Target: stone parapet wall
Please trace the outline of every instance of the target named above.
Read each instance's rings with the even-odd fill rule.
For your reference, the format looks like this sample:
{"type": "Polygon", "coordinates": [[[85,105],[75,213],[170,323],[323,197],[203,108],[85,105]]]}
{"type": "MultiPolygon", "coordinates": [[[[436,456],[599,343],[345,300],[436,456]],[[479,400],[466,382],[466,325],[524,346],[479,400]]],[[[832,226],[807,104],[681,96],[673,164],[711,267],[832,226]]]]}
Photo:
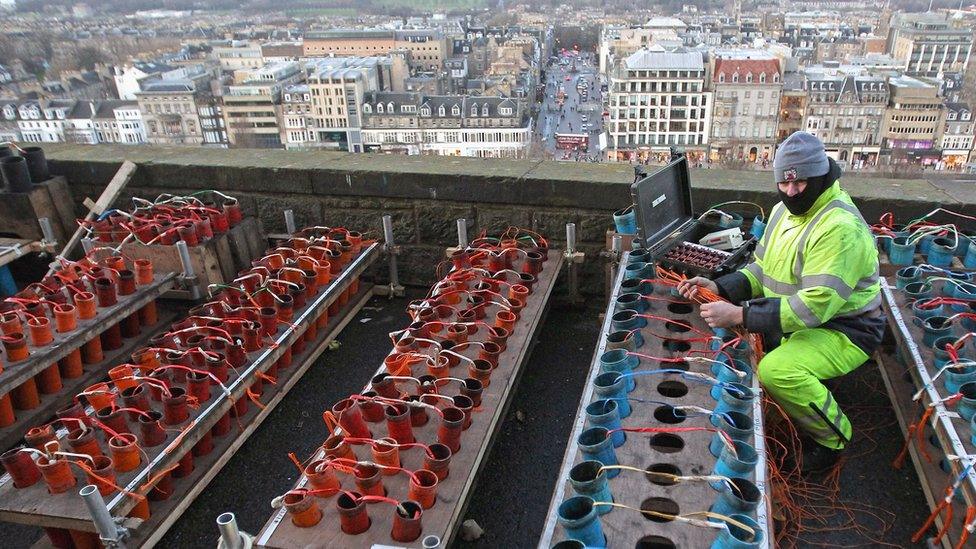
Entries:
{"type": "MultiPolygon", "coordinates": [[[[150,198],[161,193],[187,194],[202,189],[216,189],[239,198],[246,213],[259,216],[269,232],[284,230],[283,209],[294,209],[297,224],[343,225],[371,231],[372,236],[382,237],[381,215],[392,215],[396,242],[402,246],[401,282],[428,286],[434,279],[434,267],[443,257],[444,247],[456,244],[456,218],[471,219],[468,233],[472,236],[484,230],[494,233],[512,224],[546,234],[558,247],[564,244],[566,222],[576,222],[580,249],[589,255],[581,274],[584,293],[603,293],[603,260],[596,255],[604,248],[606,230],[612,226],[611,212],[629,203],[633,169],[626,165],[439,157],[268,150],[229,150],[208,148],[45,145],[53,174],[66,175],[77,203],[87,197],[96,198],[124,159],[140,166],[118,204],[126,204],[132,195],[150,198]]],[[[842,180],[869,221],[891,210],[901,219],[922,215],[938,205],[968,209],[976,202],[976,182],[938,183],[920,179],[887,179],[849,175],[842,180]]],[[[692,170],[693,198],[697,210],[728,200],[747,200],[771,207],[777,200],[770,173],[721,170],[692,170]]]]}

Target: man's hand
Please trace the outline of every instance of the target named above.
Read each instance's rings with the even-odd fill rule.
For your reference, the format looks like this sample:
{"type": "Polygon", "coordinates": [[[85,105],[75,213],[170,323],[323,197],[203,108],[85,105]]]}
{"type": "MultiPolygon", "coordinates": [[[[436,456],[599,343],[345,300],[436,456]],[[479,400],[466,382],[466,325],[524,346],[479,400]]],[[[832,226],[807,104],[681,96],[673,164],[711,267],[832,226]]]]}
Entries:
{"type": "Polygon", "coordinates": [[[701,304],[700,311],[700,315],[711,328],[726,328],[741,324],[743,320],[742,307],[723,301],[701,304]]]}
{"type": "Polygon", "coordinates": [[[704,288],[714,293],[718,294],[718,288],[714,281],[708,279],[703,277],[696,277],[684,280],[679,283],[677,287],[679,294],[688,299],[693,299],[698,293],[700,288],[704,288]]]}

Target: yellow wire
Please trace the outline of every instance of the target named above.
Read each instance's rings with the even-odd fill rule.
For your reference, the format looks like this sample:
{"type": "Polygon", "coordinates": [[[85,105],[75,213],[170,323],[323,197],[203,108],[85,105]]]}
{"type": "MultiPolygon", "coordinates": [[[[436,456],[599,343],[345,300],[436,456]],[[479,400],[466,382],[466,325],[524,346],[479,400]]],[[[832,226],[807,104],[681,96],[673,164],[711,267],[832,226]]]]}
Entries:
{"type": "Polygon", "coordinates": [[[640,509],[625,505],[613,502],[594,501],[593,506],[603,505],[627,509],[669,521],[680,520],[689,520],[695,517],[703,516],[707,518],[715,518],[724,522],[728,525],[733,525],[747,532],[753,540],[756,535],[755,529],[739,521],[727,516],[709,511],[701,511],[683,514],[675,515],[649,510],[640,509]]]}

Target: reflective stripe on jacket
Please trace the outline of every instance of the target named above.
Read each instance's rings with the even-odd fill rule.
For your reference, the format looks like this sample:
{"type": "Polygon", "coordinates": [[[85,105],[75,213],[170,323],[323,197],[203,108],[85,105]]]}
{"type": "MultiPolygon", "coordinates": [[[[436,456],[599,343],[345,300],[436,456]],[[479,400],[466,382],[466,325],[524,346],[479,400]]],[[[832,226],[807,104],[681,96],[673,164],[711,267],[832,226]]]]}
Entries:
{"type": "Polygon", "coordinates": [[[752,297],[772,298],[747,308],[746,327],[753,331],[780,331],[785,334],[834,322],[848,324],[857,317],[868,316],[874,325],[880,315],[880,288],[877,250],[867,225],[848,194],[840,188],[838,180],[817,199],[807,214],[795,217],[779,202],[772,211],[765,232],[755,251],[755,260],[740,271],[748,281],[752,297]]]}

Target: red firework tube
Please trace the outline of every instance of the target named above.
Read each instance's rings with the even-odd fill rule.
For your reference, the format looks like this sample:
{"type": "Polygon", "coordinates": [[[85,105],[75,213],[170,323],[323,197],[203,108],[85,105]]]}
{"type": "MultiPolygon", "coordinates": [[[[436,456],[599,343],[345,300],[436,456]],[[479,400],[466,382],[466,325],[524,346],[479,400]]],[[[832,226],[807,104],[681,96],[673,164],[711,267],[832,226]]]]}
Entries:
{"type": "Polygon", "coordinates": [[[188,247],[196,247],[199,243],[198,236],[195,227],[191,221],[186,224],[178,227],[177,231],[180,239],[185,242],[188,247]]]}
{"type": "Polygon", "coordinates": [[[16,333],[23,333],[23,327],[19,316],[15,313],[5,313],[0,321],[0,329],[4,335],[12,335],[16,333]]]}
{"type": "Polygon", "coordinates": [[[87,477],[88,483],[96,485],[101,495],[106,496],[115,491],[114,485],[116,482],[116,475],[113,466],[113,462],[111,458],[103,455],[93,456],[92,471],[87,473],[87,477]]]}
{"type": "Polygon", "coordinates": [[[77,314],[75,306],[67,303],[55,305],[54,310],[55,323],[58,333],[63,333],[73,331],[77,326],[77,314]]]}
{"type": "Polygon", "coordinates": [[[9,427],[15,423],[16,419],[13,407],[13,403],[10,394],[0,395],[0,428],[9,427]]]}
{"type": "Polygon", "coordinates": [[[104,455],[100,447],[98,440],[95,435],[96,431],[92,429],[87,429],[83,430],[79,428],[69,432],[67,436],[67,442],[69,447],[73,453],[86,454],[94,457],[104,455]]]}
{"type": "Polygon", "coordinates": [[[481,400],[484,386],[481,381],[471,378],[466,378],[462,387],[461,388],[461,394],[468,397],[472,402],[473,407],[478,408],[481,404],[481,400]]]}
{"type": "Polygon", "coordinates": [[[101,348],[108,350],[114,350],[120,348],[122,345],[122,336],[119,324],[114,324],[101,333],[100,337],[101,339],[101,348]]]}
{"type": "Polygon", "coordinates": [[[186,421],[189,417],[187,402],[187,397],[185,389],[178,387],[171,388],[169,397],[163,396],[164,412],[164,424],[171,426],[178,425],[186,421]]]}
{"type": "Polygon", "coordinates": [[[2,336],[2,343],[7,356],[8,362],[13,363],[19,362],[28,358],[29,352],[26,340],[23,333],[18,332],[2,336]]]}
{"type": "Polygon", "coordinates": [[[102,308],[109,307],[117,303],[116,284],[110,277],[101,277],[95,280],[95,290],[98,306],[102,308]]]}
{"type": "Polygon", "coordinates": [[[328,460],[317,460],[309,464],[304,471],[314,492],[316,497],[323,498],[327,498],[336,493],[340,490],[341,486],[340,482],[336,475],[333,467],[329,465],[328,460]]]}
{"type": "Polygon", "coordinates": [[[371,438],[371,433],[363,417],[362,411],[357,401],[350,399],[345,399],[336,403],[332,408],[332,413],[338,418],[338,422],[341,428],[352,437],[361,438],[371,438]]]}
{"type": "Polygon", "coordinates": [[[227,217],[223,211],[218,211],[216,209],[207,212],[209,217],[213,233],[218,234],[223,234],[229,229],[229,225],[227,217]]]}
{"type": "Polygon", "coordinates": [[[81,351],[80,349],[75,349],[59,361],[59,369],[62,377],[69,379],[79,378],[83,373],[83,369],[81,351]]]}
{"type": "Polygon", "coordinates": [[[44,451],[46,443],[56,441],[57,439],[52,425],[48,424],[43,426],[30,428],[24,436],[26,442],[29,447],[44,451]]]}
{"type": "Polygon", "coordinates": [[[198,457],[206,456],[213,450],[214,446],[212,438],[212,434],[210,431],[206,431],[199,441],[193,446],[192,451],[193,456],[198,457]]]}
{"type": "Polygon", "coordinates": [[[470,427],[472,420],[472,415],[473,403],[471,399],[463,395],[455,395],[453,399],[454,406],[462,411],[464,415],[463,429],[465,430],[470,427]]]}
{"type": "Polygon", "coordinates": [[[70,467],[68,460],[62,457],[57,459],[51,460],[46,456],[42,456],[37,459],[37,465],[48,488],[48,493],[53,494],[63,493],[75,486],[77,481],[70,467]]]}
{"type": "Polygon", "coordinates": [[[10,394],[13,408],[17,410],[30,410],[40,406],[40,398],[34,378],[31,378],[12,390],[10,394]]]}
{"type": "Polygon", "coordinates": [[[151,410],[145,415],[140,415],[137,420],[141,435],[140,439],[144,447],[154,447],[163,443],[166,439],[166,434],[160,425],[160,421],[163,416],[161,412],[155,410],[151,410]]]}
{"type": "MultiPolygon", "coordinates": [[[[229,378],[229,371],[230,363],[221,354],[218,359],[219,360],[208,361],[208,369],[220,383],[226,383],[229,378]]],[[[207,394],[209,395],[209,382],[208,384],[207,394]]]]}
{"type": "MultiPolygon", "coordinates": [[[[309,495],[304,491],[291,491],[284,496],[283,501],[284,506],[291,517],[292,523],[296,526],[302,528],[306,528],[314,526],[318,524],[322,517],[322,513],[318,506],[315,498],[309,495]]],[[[367,519],[367,529],[368,527],[368,517],[367,519]]]]}
{"type": "MultiPolygon", "coordinates": [[[[363,419],[368,422],[375,423],[383,421],[384,417],[384,411],[383,406],[381,403],[374,401],[361,401],[359,405],[362,412],[363,419]]],[[[375,391],[368,391],[363,393],[363,396],[368,397],[374,397],[378,395],[375,391]]]]}
{"type": "Polygon", "coordinates": [[[419,503],[425,509],[430,509],[435,504],[438,481],[438,477],[434,472],[427,470],[419,470],[414,473],[409,482],[408,498],[419,503]]]}
{"type": "Polygon", "coordinates": [[[310,344],[315,342],[318,338],[318,330],[317,323],[313,322],[308,322],[306,325],[306,330],[304,334],[306,344],[310,344]]]}
{"type": "Polygon", "coordinates": [[[454,407],[446,407],[442,412],[441,422],[437,431],[437,438],[439,442],[451,448],[452,454],[456,454],[460,449],[460,437],[463,430],[463,426],[465,418],[463,411],[454,407]]]}
{"type": "Polygon", "coordinates": [[[355,492],[341,492],[336,501],[336,507],[340,517],[340,524],[342,532],[351,535],[356,535],[365,532],[370,527],[370,521],[368,516],[365,502],[361,499],[362,495],[355,492]]]}
{"type": "Polygon", "coordinates": [[[274,307],[262,307],[259,312],[262,329],[262,332],[267,335],[273,336],[277,331],[278,313],[274,307]]]}
{"type": "Polygon", "coordinates": [[[332,435],[326,439],[322,446],[327,457],[334,458],[338,458],[356,460],[355,454],[350,447],[345,441],[343,436],[339,435],[332,435]]]}
{"type": "Polygon", "coordinates": [[[514,329],[514,325],[517,319],[515,313],[505,310],[501,310],[496,315],[495,326],[506,329],[510,332],[514,329]]]}
{"type": "Polygon", "coordinates": [[[231,426],[231,416],[229,410],[216,422],[211,430],[214,436],[220,437],[225,435],[230,432],[231,426]]]}
{"type": "Polygon", "coordinates": [[[131,377],[134,377],[135,372],[132,366],[128,364],[123,364],[110,369],[108,373],[110,378],[117,389],[122,390],[135,386],[139,383],[131,377]]]}
{"type": "Polygon", "coordinates": [[[176,468],[170,474],[175,478],[183,478],[189,475],[194,470],[193,456],[191,451],[187,451],[180,459],[176,468]]]}
{"type": "Polygon", "coordinates": [[[395,385],[394,381],[389,379],[390,374],[386,373],[380,373],[373,377],[371,381],[372,389],[382,397],[398,399],[400,394],[395,385]]]}
{"type": "Polygon", "coordinates": [[[78,311],[78,317],[81,319],[89,319],[94,318],[97,313],[95,297],[91,292],[78,292],[74,298],[74,304],[78,311]]]}
{"type": "Polygon", "coordinates": [[[205,217],[194,221],[194,228],[200,241],[213,238],[214,235],[212,225],[209,219],[205,217]]]}
{"type": "Polygon", "coordinates": [[[54,363],[34,376],[38,390],[43,394],[54,394],[60,391],[63,387],[58,364],[54,363]]]}
{"type": "Polygon", "coordinates": [[[490,379],[493,369],[492,365],[489,361],[481,359],[476,359],[469,365],[468,372],[470,377],[477,380],[481,383],[482,387],[486,387],[490,385],[490,379]]]}
{"type": "Polygon", "coordinates": [[[296,287],[290,289],[289,293],[292,297],[293,301],[292,306],[293,309],[300,309],[306,305],[306,294],[307,290],[304,284],[299,283],[296,287]]]}
{"type": "Polygon", "coordinates": [[[422,531],[421,516],[422,518],[422,505],[414,501],[404,501],[399,503],[394,509],[394,515],[391,533],[391,537],[396,541],[401,542],[412,542],[419,538],[422,531]]]}
{"type": "Polygon", "coordinates": [[[388,435],[400,444],[407,444],[415,442],[411,424],[410,411],[408,406],[404,404],[393,404],[385,406],[385,413],[387,421],[388,435]]]}
{"type": "Polygon", "coordinates": [[[382,476],[380,473],[380,468],[373,464],[359,463],[354,468],[354,472],[355,484],[359,492],[365,495],[385,496],[385,489],[382,482],[382,476]]]}
{"type": "Polygon", "coordinates": [[[306,344],[305,333],[296,337],[291,346],[290,349],[292,356],[299,355],[304,351],[306,344]]]}
{"type": "Polygon", "coordinates": [[[263,381],[260,377],[256,376],[255,377],[251,384],[248,388],[249,392],[259,397],[263,395],[264,387],[263,381]]]}
{"type": "Polygon", "coordinates": [[[14,487],[20,489],[34,485],[42,477],[41,472],[29,453],[20,451],[20,447],[9,450],[0,456],[0,462],[13,481],[14,487]]]}
{"type": "Polygon", "coordinates": [[[374,462],[385,467],[380,468],[380,474],[384,476],[393,476],[400,472],[396,469],[400,467],[399,448],[396,444],[395,440],[383,438],[371,444],[371,455],[374,462]]]}
{"type": "Polygon", "coordinates": [[[132,433],[127,423],[125,413],[111,406],[107,406],[96,410],[96,418],[114,432],[121,434],[132,433]]]}
{"type": "Polygon", "coordinates": [[[91,427],[91,419],[85,414],[84,407],[76,400],[70,404],[56,411],[57,417],[63,419],[62,423],[69,431],[78,428],[83,423],[86,427],[91,427]]]}
{"type": "MultiPolygon", "coordinates": [[[[140,383],[122,390],[121,394],[125,407],[144,412],[148,412],[150,409],[148,394],[145,384],[140,383]]],[[[131,421],[136,421],[141,414],[136,411],[127,411],[128,416],[131,421]]]]}
{"type": "Polygon", "coordinates": [[[153,281],[154,273],[153,265],[151,261],[146,259],[137,259],[133,262],[135,271],[137,285],[145,285],[149,284],[153,281]]]}
{"type": "Polygon", "coordinates": [[[118,295],[124,296],[134,294],[136,290],[136,284],[135,273],[132,271],[127,269],[119,270],[118,295]]]}
{"type": "Polygon", "coordinates": [[[288,294],[283,294],[275,303],[278,320],[285,323],[290,323],[293,317],[294,309],[294,302],[292,296],[288,294]]]}
{"type": "Polygon", "coordinates": [[[102,361],[104,358],[100,336],[95,336],[81,347],[81,356],[83,364],[95,364],[102,361]]]}
{"type": "Polygon", "coordinates": [[[290,347],[286,347],[284,351],[276,363],[277,368],[281,370],[287,369],[291,365],[292,361],[292,352],[290,347]]]}
{"type": "Polygon", "coordinates": [[[128,339],[138,336],[141,330],[140,314],[138,311],[126,317],[119,323],[120,329],[120,335],[125,338],[128,339]]]}
{"type": "Polygon", "coordinates": [[[159,479],[153,487],[148,493],[147,496],[150,501],[161,501],[166,500],[173,494],[172,479],[171,472],[165,472],[159,479]]]}
{"type": "MultiPolygon", "coordinates": [[[[412,427],[420,427],[426,424],[429,420],[427,410],[424,406],[414,405],[410,405],[410,422],[412,427]]],[[[409,395],[405,400],[409,402],[419,402],[420,400],[418,396],[414,395],[409,395]]]]}
{"type": "Polygon", "coordinates": [[[117,473],[127,472],[136,469],[141,462],[141,458],[136,436],[130,433],[125,433],[112,437],[109,441],[109,449],[111,453],[113,465],[117,473]]]}
{"type": "Polygon", "coordinates": [[[196,399],[200,403],[206,402],[210,399],[211,393],[211,377],[205,373],[195,372],[188,373],[187,387],[189,395],[196,399]]]}
{"type": "Polygon", "coordinates": [[[249,408],[249,404],[250,400],[246,395],[243,395],[235,401],[233,406],[231,410],[232,417],[243,417],[247,412],[249,408]]]}
{"type": "Polygon", "coordinates": [[[245,326],[242,331],[242,335],[244,342],[244,348],[247,353],[258,351],[261,347],[261,337],[262,323],[256,322],[249,326],[245,326]]]}
{"type": "Polygon", "coordinates": [[[230,227],[233,227],[242,221],[242,215],[238,201],[235,199],[231,198],[225,200],[222,206],[230,227]]]}

